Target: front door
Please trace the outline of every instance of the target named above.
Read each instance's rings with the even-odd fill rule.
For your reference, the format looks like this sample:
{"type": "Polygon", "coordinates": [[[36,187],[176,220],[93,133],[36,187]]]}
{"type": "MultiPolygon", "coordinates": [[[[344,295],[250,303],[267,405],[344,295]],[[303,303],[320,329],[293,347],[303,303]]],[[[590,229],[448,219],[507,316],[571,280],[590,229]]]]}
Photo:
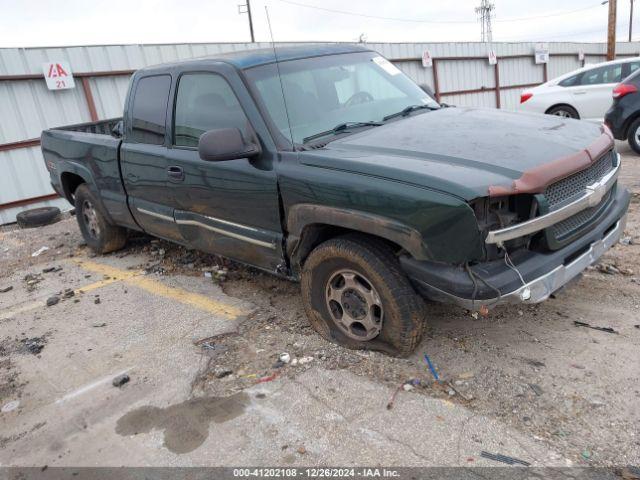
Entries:
{"type": "Polygon", "coordinates": [[[180,232],[187,243],[197,249],[218,254],[275,272],[283,262],[282,238],[277,180],[273,164],[275,160],[274,148],[264,144],[269,140],[268,133],[253,103],[235,71],[228,66],[221,66],[218,72],[214,66],[208,71],[179,71],[173,119],[171,143],[167,155],[170,163],[182,172],[184,180],[171,184],[175,205],[175,216],[180,232]],[[199,156],[197,147],[200,135],[207,131],[222,128],[238,128],[245,139],[259,141],[264,148],[261,157],[216,161],[204,161],[199,156]],[[249,121],[245,108],[250,108],[253,122],[249,121]],[[230,82],[238,82],[234,91],[230,82]],[[244,99],[244,107],[239,99],[244,99]]]}
{"type": "Polygon", "coordinates": [[[121,149],[121,165],[123,181],[133,216],[144,231],[153,235],[173,241],[181,241],[182,237],[174,220],[172,191],[168,186],[172,178],[167,156],[166,135],[166,117],[171,84],[171,76],[167,74],[140,77],[134,86],[128,115],[125,134],[121,149]]]}

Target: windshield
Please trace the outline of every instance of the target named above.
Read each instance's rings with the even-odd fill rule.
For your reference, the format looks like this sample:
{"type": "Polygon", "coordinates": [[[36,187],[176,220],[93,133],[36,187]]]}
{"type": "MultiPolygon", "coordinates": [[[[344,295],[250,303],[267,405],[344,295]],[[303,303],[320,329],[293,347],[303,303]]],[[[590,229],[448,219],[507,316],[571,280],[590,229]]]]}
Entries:
{"type": "Polygon", "coordinates": [[[387,116],[401,111],[407,107],[415,105],[425,105],[437,108],[438,104],[410,79],[387,60],[373,52],[323,56],[279,63],[282,80],[282,88],[278,78],[276,65],[272,64],[248,69],[246,74],[263,103],[275,126],[286,138],[299,144],[319,133],[332,130],[337,124],[361,122],[381,122],[387,116]],[[286,102],[286,113],[282,99],[282,89],[286,102]]]}

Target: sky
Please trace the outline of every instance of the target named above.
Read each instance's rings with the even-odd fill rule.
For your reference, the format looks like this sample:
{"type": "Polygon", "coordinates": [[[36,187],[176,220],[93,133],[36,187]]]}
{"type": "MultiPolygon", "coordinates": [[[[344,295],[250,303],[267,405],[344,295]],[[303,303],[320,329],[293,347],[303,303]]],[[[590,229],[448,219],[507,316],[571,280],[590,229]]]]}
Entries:
{"type": "MultiPolygon", "coordinates": [[[[250,40],[247,15],[239,13],[239,6],[247,0],[5,0],[0,0],[0,47],[22,47],[142,43],[241,42],[250,40]]],[[[368,42],[425,42],[480,41],[480,29],[474,9],[481,0],[396,0],[392,1],[350,0],[251,0],[256,41],[270,41],[270,36],[265,10],[267,5],[275,41],[357,41],[363,34],[368,42]]],[[[493,41],[526,41],[605,42],[606,36],[608,5],[601,5],[602,0],[493,0],[495,11],[493,26],[493,41]]],[[[618,0],[617,41],[627,41],[628,33],[630,0],[618,0]]],[[[640,40],[640,20],[634,22],[634,40],[640,40]]],[[[636,17],[640,15],[640,2],[636,3],[636,17]]]]}

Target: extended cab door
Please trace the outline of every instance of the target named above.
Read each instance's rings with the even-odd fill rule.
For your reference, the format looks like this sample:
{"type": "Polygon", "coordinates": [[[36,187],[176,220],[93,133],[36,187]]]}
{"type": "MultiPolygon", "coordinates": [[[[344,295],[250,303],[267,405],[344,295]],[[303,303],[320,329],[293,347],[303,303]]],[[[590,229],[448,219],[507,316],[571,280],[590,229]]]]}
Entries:
{"type": "Polygon", "coordinates": [[[176,72],[177,82],[174,95],[173,118],[171,125],[171,144],[168,149],[169,163],[183,172],[183,180],[171,184],[172,195],[175,200],[175,218],[185,242],[197,249],[218,254],[272,271],[283,265],[282,233],[277,180],[275,169],[276,150],[266,127],[252,99],[235,69],[229,64],[208,65],[201,70],[183,68],[176,72]],[[198,154],[198,139],[205,131],[224,128],[238,128],[245,139],[260,143],[263,152],[259,157],[212,161],[203,161],[198,154]]]}
{"type": "Polygon", "coordinates": [[[173,215],[174,205],[173,192],[169,187],[172,173],[167,158],[166,122],[172,78],[169,74],[150,74],[137,78],[132,85],[125,118],[125,133],[121,149],[121,165],[123,181],[129,200],[129,205],[136,221],[147,233],[170,240],[178,241],[182,239],[173,215]]]}
{"type": "Polygon", "coordinates": [[[584,72],[579,80],[578,85],[571,87],[575,102],[580,114],[580,118],[587,120],[598,121],[603,121],[604,115],[612,102],[612,91],[616,83],[620,82],[623,77],[623,69],[628,68],[627,64],[617,63],[596,68],[584,72]]]}

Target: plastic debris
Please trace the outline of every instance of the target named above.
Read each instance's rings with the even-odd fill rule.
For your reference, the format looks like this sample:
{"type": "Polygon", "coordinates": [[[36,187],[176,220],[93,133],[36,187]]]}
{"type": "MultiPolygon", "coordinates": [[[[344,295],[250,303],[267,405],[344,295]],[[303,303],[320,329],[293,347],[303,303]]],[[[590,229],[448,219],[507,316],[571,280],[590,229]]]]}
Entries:
{"type": "Polygon", "coordinates": [[[499,454],[493,454],[482,450],[480,456],[491,460],[511,465],[519,464],[525,466],[530,466],[530,463],[516,458],[503,455],[499,454]]]}
{"type": "Polygon", "coordinates": [[[112,384],[115,387],[120,387],[129,382],[130,378],[127,374],[123,374],[118,376],[113,379],[112,384]]]}
{"type": "Polygon", "coordinates": [[[43,246],[31,254],[32,257],[37,257],[46,251],[49,250],[49,247],[45,246],[43,246]]]}
{"type": "Polygon", "coordinates": [[[585,449],[581,454],[582,457],[587,460],[591,457],[591,453],[587,450],[585,449]]]}
{"type": "Polygon", "coordinates": [[[441,382],[440,381],[438,374],[431,361],[427,354],[424,354],[424,358],[427,364],[429,369],[437,382],[441,382]]]}
{"type": "Polygon", "coordinates": [[[279,361],[283,363],[283,364],[287,364],[290,363],[291,359],[291,357],[289,353],[284,352],[279,355],[279,361]]]}
{"type": "Polygon", "coordinates": [[[593,326],[586,322],[574,321],[574,326],[579,326],[588,328],[592,329],[609,333],[617,334],[618,332],[614,330],[615,329],[609,327],[605,327],[593,326]]]}
{"type": "Polygon", "coordinates": [[[13,288],[13,286],[6,286],[8,287],[0,288],[0,293],[5,293],[11,291],[13,288]]]}
{"type": "Polygon", "coordinates": [[[266,383],[274,380],[277,378],[277,374],[276,373],[270,374],[272,375],[262,377],[258,379],[257,379],[256,383],[266,383]]]}
{"type": "Polygon", "coordinates": [[[1,411],[2,413],[6,413],[10,412],[14,410],[19,407],[20,402],[19,400],[15,400],[7,403],[2,406],[1,411]]]}

